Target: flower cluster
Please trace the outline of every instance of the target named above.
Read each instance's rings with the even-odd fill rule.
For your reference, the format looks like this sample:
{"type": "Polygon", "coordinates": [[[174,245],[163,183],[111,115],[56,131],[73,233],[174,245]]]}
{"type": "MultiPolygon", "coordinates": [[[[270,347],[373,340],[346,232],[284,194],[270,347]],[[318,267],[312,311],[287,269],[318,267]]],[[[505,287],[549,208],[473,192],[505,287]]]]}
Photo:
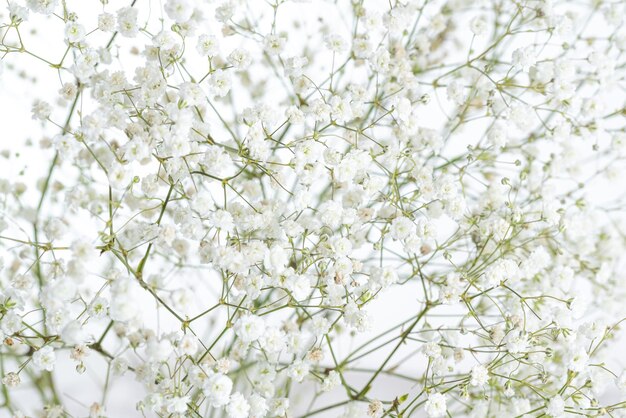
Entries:
{"type": "Polygon", "coordinates": [[[1,133],[8,142],[0,178],[0,333],[1,409],[15,417],[130,416],[261,418],[266,417],[410,417],[626,416],[626,364],[614,357],[625,309],[626,191],[626,95],[626,5],[622,1],[510,0],[347,0],[343,1],[249,0],[10,0],[0,15],[0,92],[15,84],[25,87],[28,108],[16,94],[13,112],[31,119],[28,129],[3,116],[1,133]]]}

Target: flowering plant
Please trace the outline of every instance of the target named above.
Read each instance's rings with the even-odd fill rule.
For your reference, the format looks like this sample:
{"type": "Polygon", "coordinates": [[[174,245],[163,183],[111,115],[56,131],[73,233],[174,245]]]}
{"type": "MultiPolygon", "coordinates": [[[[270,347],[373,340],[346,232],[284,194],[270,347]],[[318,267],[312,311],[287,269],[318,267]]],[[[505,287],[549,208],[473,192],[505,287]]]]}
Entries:
{"type": "Polygon", "coordinates": [[[625,311],[624,259],[626,224],[623,185],[626,151],[626,34],[623,1],[445,0],[218,0],[9,0],[0,17],[2,115],[3,157],[0,185],[0,331],[1,410],[12,416],[72,417],[135,416],[260,418],[265,417],[427,417],[626,416],[626,374],[616,352],[625,311]]]}

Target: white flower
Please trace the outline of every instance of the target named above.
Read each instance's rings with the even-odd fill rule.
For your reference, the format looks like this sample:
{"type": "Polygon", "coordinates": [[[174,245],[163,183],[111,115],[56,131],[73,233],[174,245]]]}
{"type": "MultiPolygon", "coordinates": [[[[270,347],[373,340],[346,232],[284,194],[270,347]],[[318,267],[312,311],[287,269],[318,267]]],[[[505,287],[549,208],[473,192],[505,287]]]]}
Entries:
{"type": "Polygon", "coordinates": [[[289,57],[285,62],[285,75],[292,77],[298,77],[302,76],[303,72],[303,68],[308,64],[308,58],[304,57],[289,57]]]}
{"type": "Polygon", "coordinates": [[[192,4],[189,0],[167,0],[164,6],[165,11],[170,18],[179,23],[183,23],[188,21],[191,17],[194,10],[192,4]]]}
{"type": "Polygon", "coordinates": [[[447,409],[446,400],[447,402],[447,395],[435,392],[429,395],[427,400],[425,404],[425,410],[429,418],[436,418],[445,416],[447,409]]]}
{"type": "Polygon", "coordinates": [[[509,117],[516,127],[522,131],[526,131],[532,127],[535,122],[535,118],[533,110],[530,106],[523,104],[515,104],[510,108],[509,117]]]}
{"type": "Polygon", "coordinates": [[[254,393],[248,398],[248,402],[250,406],[250,418],[264,418],[267,414],[269,410],[269,406],[267,400],[263,397],[256,393],[254,393]]]}
{"type": "Polygon", "coordinates": [[[70,356],[71,359],[76,361],[81,362],[89,355],[91,350],[87,345],[81,344],[80,345],[76,345],[72,350],[70,356]]]}
{"type": "Polygon", "coordinates": [[[470,380],[470,384],[473,386],[482,386],[486,384],[489,378],[489,373],[487,369],[482,365],[476,365],[471,369],[470,380]]]}
{"type": "Polygon", "coordinates": [[[234,228],[233,217],[229,212],[225,210],[219,209],[212,214],[212,221],[214,226],[219,229],[227,233],[232,232],[234,228]]]}
{"type": "Polygon", "coordinates": [[[111,368],[113,375],[118,376],[120,376],[124,374],[129,368],[127,361],[119,357],[114,359],[111,362],[111,368]]]}
{"type": "Polygon", "coordinates": [[[251,54],[246,50],[242,48],[237,48],[230,53],[228,57],[228,62],[236,68],[240,70],[244,70],[248,68],[252,62],[251,54]]]}
{"type": "Polygon", "coordinates": [[[344,308],[344,318],[348,325],[353,328],[360,332],[364,332],[371,328],[371,322],[368,313],[364,309],[360,309],[354,302],[350,301],[344,308]]]}
{"type": "Polygon", "coordinates": [[[127,166],[125,166],[119,163],[115,162],[109,169],[108,173],[108,177],[111,187],[118,190],[123,189],[129,186],[131,179],[131,173],[127,166]]]}
{"type": "Polygon", "coordinates": [[[563,399],[559,394],[550,399],[546,407],[546,414],[551,417],[557,418],[564,415],[565,407],[565,403],[563,399]]]}
{"type": "Polygon", "coordinates": [[[79,321],[71,321],[64,327],[62,332],[61,337],[64,342],[69,345],[76,345],[84,343],[86,340],[86,335],[82,325],[79,321]]]}
{"type": "Polygon", "coordinates": [[[21,380],[18,374],[14,372],[9,372],[4,376],[2,380],[2,384],[3,384],[10,388],[14,388],[20,385],[21,380]]]}
{"type": "Polygon", "coordinates": [[[33,119],[45,120],[49,118],[52,111],[52,108],[46,101],[36,100],[33,105],[32,108],[33,119]]]}
{"type": "Polygon", "coordinates": [[[309,371],[309,364],[299,359],[292,363],[292,364],[289,368],[289,376],[297,382],[302,382],[304,378],[308,375],[309,371]]]}
{"type": "MultiPolygon", "coordinates": [[[[11,20],[18,21],[27,21],[29,16],[29,9],[22,6],[12,1],[9,1],[8,4],[9,15],[11,18],[11,20]]],[[[1,76],[1,71],[0,74],[1,76]]]]}
{"type": "Polygon", "coordinates": [[[390,233],[392,238],[398,240],[402,240],[407,238],[411,235],[415,233],[415,224],[409,219],[403,216],[400,216],[393,219],[390,228],[390,233]]]}
{"type": "Polygon", "coordinates": [[[493,126],[489,131],[487,137],[490,143],[497,149],[507,146],[508,133],[504,125],[500,123],[493,126]]]}
{"type": "Polygon", "coordinates": [[[372,54],[371,54],[368,60],[372,68],[377,72],[382,74],[386,74],[390,70],[391,62],[391,58],[388,50],[384,48],[380,48],[372,54]]]}
{"type": "Polygon", "coordinates": [[[278,417],[285,416],[289,409],[289,398],[276,398],[271,401],[271,405],[270,410],[274,415],[278,417]]]}
{"type": "Polygon", "coordinates": [[[373,47],[371,43],[367,37],[364,36],[354,37],[352,48],[352,51],[357,58],[364,59],[370,56],[373,51],[373,47]]]}
{"type": "Polygon", "coordinates": [[[569,361],[568,366],[569,370],[576,372],[581,372],[586,369],[589,357],[584,347],[580,347],[572,351],[569,357],[569,361]]]}
{"type": "MultiPolygon", "coordinates": [[[[450,1],[443,11],[420,0],[331,2],[223,0],[103,1],[101,9],[59,0],[8,0],[0,19],[4,50],[0,64],[4,111],[0,125],[9,136],[0,154],[8,174],[0,177],[0,341],[12,358],[6,372],[19,363],[37,375],[48,369],[71,398],[71,376],[55,366],[55,354],[66,354],[78,373],[133,375],[147,393],[129,398],[141,415],[183,417],[192,406],[201,414],[238,418],[288,417],[306,410],[302,394],[310,389],[333,394],[317,397],[312,409],[343,418],[381,417],[395,413],[393,404],[375,398],[354,399],[341,388],[364,363],[370,371],[380,370],[378,351],[420,352],[419,367],[404,372],[428,383],[413,415],[486,417],[602,412],[605,394],[626,395],[626,374],[589,366],[606,363],[596,343],[618,348],[618,321],[625,316],[623,259],[626,210],[622,201],[626,150],[626,116],[618,89],[626,78],[624,8],[620,1],[568,1],[492,2],[450,1]],[[550,377],[533,380],[533,390],[518,383],[536,375],[540,365],[550,377]],[[90,349],[102,351],[110,363],[88,357],[90,349]],[[406,310],[412,315],[397,325],[390,317],[406,310]],[[36,122],[22,127],[23,111],[36,122]],[[584,29],[589,18],[603,30],[584,29]]],[[[29,392],[38,384],[17,372],[5,374],[3,384],[29,392]]],[[[68,413],[32,397],[32,409],[52,418],[68,413]]],[[[101,418],[105,408],[92,400],[85,404],[90,418],[101,418]]],[[[105,385],[93,396],[115,402],[116,388],[105,385]]]]}
{"type": "Polygon", "coordinates": [[[487,28],[487,24],[486,19],[482,16],[476,16],[471,20],[470,24],[470,28],[473,34],[477,36],[481,36],[482,35],[486,32],[487,28]]]}
{"type": "Polygon", "coordinates": [[[340,96],[334,95],[329,102],[331,114],[332,119],[339,123],[345,123],[353,118],[353,114],[351,104],[349,98],[341,98],[340,96]]]}
{"type": "Polygon", "coordinates": [[[508,334],[506,338],[506,347],[509,352],[513,354],[517,354],[525,352],[528,348],[528,340],[526,335],[521,333],[515,332],[513,331],[508,334]]]}
{"type": "Polygon", "coordinates": [[[60,90],[59,89],[59,93],[64,100],[69,100],[73,99],[76,95],[77,91],[77,87],[75,83],[71,82],[67,82],[69,83],[64,83],[60,90]]]}
{"type": "Polygon", "coordinates": [[[336,34],[332,34],[325,37],[325,44],[328,49],[335,53],[340,53],[347,50],[348,46],[345,40],[341,35],[336,34]]]}
{"type": "Polygon", "coordinates": [[[51,371],[54,369],[56,358],[54,350],[51,346],[47,345],[39,349],[33,353],[32,358],[33,365],[39,370],[51,371]]]}
{"type": "Polygon", "coordinates": [[[289,256],[287,252],[279,245],[275,244],[267,251],[265,257],[264,262],[264,266],[273,274],[278,274],[282,273],[285,269],[287,265],[289,260],[289,256]]]}
{"type": "Polygon", "coordinates": [[[514,65],[520,67],[525,71],[528,71],[536,62],[536,57],[533,46],[528,46],[519,48],[514,51],[512,56],[512,60],[514,65]]]}
{"type": "Polygon", "coordinates": [[[338,374],[335,370],[329,372],[327,376],[324,379],[322,383],[322,392],[326,392],[330,391],[336,387],[340,384],[341,384],[341,379],[339,373],[338,374]]]}
{"type": "Polygon", "coordinates": [[[446,91],[448,99],[458,105],[463,105],[466,99],[465,97],[464,86],[459,81],[455,80],[448,84],[446,91]]]}
{"type": "Polygon", "coordinates": [[[229,402],[226,408],[227,415],[231,418],[247,418],[249,415],[250,405],[241,393],[237,392],[231,395],[229,402]]]}
{"type": "Polygon", "coordinates": [[[284,37],[274,34],[270,34],[265,37],[264,44],[265,51],[271,56],[275,56],[281,54],[285,46],[286,40],[284,37]]]}
{"type": "Polygon", "coordinates": [[[66,24],[65,29],[65,37],[68,42],[72,43],[81,42],[84,38],[86,33],[84,28],[80,23],[70,21],[66,24]]]}
{"type": "Polygon", "coordinates": [[[58,4],[58,0],[27,0],[26,3],[29,8],[35,12],[43,14],[48,15],[53,13],[58,4]]]}
{"type": "Polygon", "coordinates": [[[172,353],[172,344],[168,339],[162,338],[151,337],[146,344],[145,350],[147,358],[152,362],[158,362],[167,360],[172,353]]]}
{"type": "Polygon", "coordinates": [[[225,71],[217,69],[210,77],[209,80],[209,88],[213,95],[220,97],[224,97],[229,93],[231,86],[231,79],[229,73],[225,71]]]}
{"type": "Polygon", "coordinates": [[[379,418],[382,417],[384,410],[384,406],[381,401],[377,400],[373,400],[368,406],[368,416],[375,418],[379,418]]]}
{"type": "Polygon", "coordinates": [[[263,319],[255,315],[246,315],[241,318],[236,322],[235,327],[235,333],[243,342],[248,343],[258,340],[265,332],[265,323],[263,319]]]}
{"type": "Polygon", "coordinates": [[[115,29],[116,19],[114,15],[109,13],[104,12],[98,16],[98,29],[104,32],[113,32],[115,29]]]}
{"type": "Polygon", "coordinates": [[[203,392],[207,397],[207,401],[214,407],[218,407],[223,406],[229,403],[233,384],[230,378],[220,373],[216,373],[209,377],[205,383],[203,388],[203,392]]]}
{"type": "Polygon", "coordinates": [[[441,356],[441,347],[437,342],[431,341],[426,343],[423,345],[422,350],[428,357],[432,358],[436,358],[441,356]]]}
{"type": "Polygon", "coordinates": [[[187,355],[192,356],[198,351],[199,345],[196,337],[190,334],[185,334],[180,340],[178,346],[181,351],[182,352],[187,355]]]}
{"type": "Polygon", "coordinates": [[[139,312],[139,308],[128,291],[127,286],[121,286],[120,292],[115,292],[115,297],[112,298],[110,303],[109,312],[111,319],[122,322],[124,321],[128,321],[136,317],[137,313],[139,312]]]}
{"type": "Polygon", "coordinates": [[[398,281],[398,277],[396,269],[390,266],[381,269],[374,266],[370,275],[370,279],[372,283],[377,285],[384,289],[394,284],[398,281]]]}
{"type": "Polygon", "coordinates": [[[518,280],[519,280],[521,272],[516,262],[510,259],[501,259],[485,270],[483,281],[486,288],[490,288],[498,286],[502,283],[506,283],[510,284],[518,280]]]}
{"type": "Polygon", "coordinates": [[[173,397],[167,400],[167,411],[171,413],[182,414],[186,412],[188,408],[187,405],[190,401],[190,397],[188,395],[183,397],[173,397]]]}
{"type": "Polygon", "coordinates": [[[207,56],[213,56],[217,55],[219,51],[218,46],[218,41],[216,37],[212,35],[203,34],[198,37],[198,40],[196,45],[196,49],[200,55],[207,56]]]}
{"type": "Polygon", "coordinates": [[[138,16],[138,12],[136,8],[130,7],[125,7],[118,10],[117,15],[118,30],[120,34],[126,37],[135,37],[139,31],[139,27],[137,22],[138,16]]]}

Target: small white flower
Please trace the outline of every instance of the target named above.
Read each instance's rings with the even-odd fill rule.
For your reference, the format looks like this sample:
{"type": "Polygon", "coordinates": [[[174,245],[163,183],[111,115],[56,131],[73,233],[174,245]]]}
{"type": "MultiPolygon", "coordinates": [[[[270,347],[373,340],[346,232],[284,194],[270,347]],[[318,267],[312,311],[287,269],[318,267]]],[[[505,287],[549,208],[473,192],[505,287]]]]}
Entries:
{"type": "Polygon", "coordinates": [[[52,111],[52,108],[46,101],[36,100],[32,107],[32,119],[45,120],[49,118],[52,111]]]}
{"type": "Polygon", "coordinates": [[[229,73],[226,71],[221,70],[217,70],[209,77],[209,88],[213,95],[220,97],[224,97],[229,93],[231,86],[231,79],[229,73]]]}
{"type": "Polygon", "coordinates": [[[85,342],[87,337],[82,325],[79,321],[71,321],[64,327],[62,332],[61,337],[64,342],[69,345],[76,345],[81,344],[85,342]]]}
{"type": "Polygon", "coordinates": [[[167,411],[171,413],[180,414],[184,414],[188,408],[187,404],[191,401],[189,396],[184,396],[182,397],[173,397],[167,401],[167,411]]]}
{"type": "Polygon", "coordinates": [[[445,416],[447,409],[447,403],[446,405],[447,397],[445,394],[434,392],[429,395],[427,400],[425,404],[425,410],[429,418],[436,418],[445,416]]]}
{"type": "Polygon", "coordinates": [[[348,45],[345,40],[341,35],[337,34],[330,34],[325,39],[325,44],[328,49],[336,53],[340,53],[348,49],[348,45]]]}
{"type": "Polygon", "coordinates": [[[115,15],[108,13],[103,13],[98,16],[98,29],[104,32],[112,32],[115,30],[116,20],[115,15]]]}
{"type": "Polygon", "coordinates": [[[526,335],[521,333],[515,332],[510,332],[506,338],[506,347],[509,352],[513,354],[517,354],[525,352],[528,348],[528,340],[526,335]]]}
{"type": "Polygon", "coordinates": [[[481,36],[482,35],[486,32],[487,28],[487,24],[486,20],[484,16],[476,16],[471,20],[470,24],[470,28],[473,34],[477,36],[481,36]]]}
{"type": "Polygon", "coordinates": [[[232,380],[228,377],[220,373],[216,373],[209,377],[205,383],[203,389],[205,396],[207,396],[207,401],[214,407],[218,407],[226,405],[229,401],[233,385],[232,380]]]}
{"type": "Polygon", "coordinates": [[[265,324],[264,320],[260,317],[255,315],[246,315],[239,319],[235,325],[235,332],[238,337],[242,339],[243,342],[248,343],[258,340],[265,332],[265,324]]]}
{"type": "MultiPolygon", "coordinates": [[[[28,8],[26,8],[10,0],[8,4],[9,15],[11,18],[11,20],[18,21],[27,21],[29,16],[29,12],[28,8]]],[[[1,71],[0,74],[1,76],[1,71]]]]}
{"type": "Polygon", "coordinates": [[[326,392],[330,391],[336,387],[340,384],[341,384],[341,379],[339,373],[338,374],[335,370],[329,372],[328,376],[323,380],[322,385],[322,392],[326,392]]]}
{"type": "Polygon", "coordinates": [[[308,375],[309,371],[309,364],[299,359],[292,363],[289,369],[289,376],[297,382],[302,382],[304,378],[308,375]]]}
{"type": "Polygon", "coordinates": [[[86,33],[84,28],[80,23],[70,21],[66,24],[65,29],[65,37],[69,43],[76,43],[82,41],[84,38],[86,33]]]}
{"type": "Polygon", "coordinates": [[[164,6],[164,9],[168,17],[179,23],[183,23],[188,21],[191,17],[193,13],[194,9],[191,2],[188,0],[167,0],[164,6]]]}
{"type": "Polygon", "coordinates": [[[546,407],[546,414],[551,417],[557,418],[563,416],[565,409],[565,403],[562,397],[557,395],[550,399],[546,407]]]}
{"type": "Polygon", "coordinates": [[[248,402],[250,406],[250,418],[264,418],[269,410],[269,406],[267,400],[263,397],[256,393],[254,393],[248,398],[248,402]]]}
{"type": "Polygon", "coordinates": [[[403,216],[400,216],[393,219],[390,228],[390,233],[392,238],[398,240],[402,240],[408,238],[410,235],[415,233],[415,224],[409,219],[403,216]]]}
{"type": "Polygon", "coordinates": [[[132,7],[125,7],[118,10],[117,15],[118,30],[121,35],[127,37],[135,37],[139,33],[138,18],[138,10],[132,7]]]}
{"type": "Polygon", "coordinates": [[[131,179],[131,174],[129,168],[119,163],[115,162],[109,169],[108,174],[109,183],[113,188],[118,190],[123,189],[129,186],[131,179]]]}
{"type": "Polygon", "coordinates": [[[9,372],[4,376],[2,380],[2,384],[3,384],[10,388],[14,388],[18,386],[19,385],[21,380],[18,374],[14,372],[9,372]]]}
{"type": "Polygon", "coordinates": [[[227,415],[231,418],[248,418],[250,410],[250,405],[241,393],[237,392],[231,395],[228,405],[226,407],[226,411],[227,415]]]}
{"type": "Polygon", "coordinates": [[[382,417],[384,410],[384,406],[381,401],[377,400],[373,400],[375,401],[370,402],[368,406],[368,416],[372,417],[373,418],[378,418],[382,417]]]}
{"type": "Polygon", "coordinates": [[[35,12],[40,13],[45,15],[49,15],[53,13],[58,4],[58,0],[27,0],[26,2],[28,7],[35,12]]]}
{"type": "Polygon", "coordinates": [[[281,54],[285,46],[286,40],[284,37],[274,34],[270,34],[265,37],[264,44],[265,51],[271,56],[275,56],[281,54]]]}
{"type": "Polygon", "coordinates": [[[252,62],[251,54],[246,50],[242,48],[237,48],[230,53],[228,57],[228,62],[234,67],[239,70],[244,70],[248,68],[252,62]]]}
{"type": "Polygon", "coordinates": [[[218,46],[218,41],[216,37],[211,35],[204,34],[199,36],[196,46],[196,49],[200,55],[205,56],[213,56],[217,55],[219,51],[218,46]]]}
{"type": "Polygon", "coordinates": [[[528,46],[519,48],[514,51],[512,56],[512,60],[514,65],[521,68],[526,72],[536,63],[537,59],[534,50],[533,46],[528,46]]]}
{"type": "Polygon", "coordinates": [[[51,346],[48,345],[41,348],[34,352],[32,356],[32,360],[33,364],[38,370],[42,370],[51,371],[54,369],[56,358],[54,350],[51,346]]]}
{"type": "Polygon", "coordinates": [[[470,380],[470,384],[473,386],[482,386],[486,384],[489,378],[489,373],[487,369],[482,365],[476,365],[471,369],[470,380]]]}
{"type": "Polygon", "coordinates": [[[568,366],[569,370],[576,372],[580,372],[584,371],[587,366],[588,361],[589,357],[584,347],[580,347],[573,351],[570,355],[568,366]]]}
{"type": "Polygon", "coordinates": [[[197,338],[190,334],[187,334],[181,338],[178,345],[179,349],[185,354],[189,356],[193,356],[197,351],[199,347],[198,343],[197,338]]]}

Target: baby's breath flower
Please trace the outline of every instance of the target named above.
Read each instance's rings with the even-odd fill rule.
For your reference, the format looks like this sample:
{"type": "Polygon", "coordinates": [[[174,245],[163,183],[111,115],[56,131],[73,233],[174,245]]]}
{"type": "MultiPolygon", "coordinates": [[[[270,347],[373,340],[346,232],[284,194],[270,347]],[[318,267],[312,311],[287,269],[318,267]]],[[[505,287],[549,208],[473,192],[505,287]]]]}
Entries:
{"type": "Polygon", "coordinates": [[[425,404],[425,410],[428,416],[429,417],[434,418],[441,417],[445,416],[447,409],[447,397],[445,394],[437,393],[430,393],[425,404]]]}
{"type": "Polygon", "coordinates": [[[565,404],[563,398],[559,395],[555,395],[557,396],[552,397],[547,404],[546,409],[546,413],[548,416],[557,418],[563,416],[565,409],[565,404]]]}
{"type": "Polygon", "coordinates": [[[21,380],[18,374],[14,372],[9,372],[3,377],[2,382],[2,383],[10,388],[14,388],[18,386],[20,384],[21,380]]]}
{"type": "Polygon", "coordinates": [[[147,416],[216,416],[248,418],[326,415],[336,417],[428,416],[619,415],[625,406],[626,374],[615,370],[614,348],[619,345],[624,317],[624,185],[619,181],[626,167],[625,110],[619,85],[625,77],[623,15],[619,2],[466,2],[439,0],[408,2],[355,1],[335,2],[222,0],[217,2],[175,0],[117,3],[101,0],[99,6],[54,0],[9,0],[0,20],[2,135],[10,142],[0,154],[0,364],[7,389],[0,412],[16,412],[24,397],[35,414],[50,417],[72,415],[101,417],[111,404],[125,417],[127,402],[147,416]],[[93,398],[80,399],[85,371],[102,384],[93,398]],[[22,124],[24,114],[38,123],[22,124]]]}
{"type": "Polygon", "coordinates": [[[39,349],[33,354],[32,358],[33,364],[38,370],[42,370],[51,371],[54,369],[56,357],[54,350],[51,346],[47,345],[39,349]]]}
{"type": "Polygon", "coordinates": [[[68,42],[73,43],[81,42],[84,38],[86,33],[84,27],[80,24],[76,22],[67,22],[65,29],[65,36],[68,42]]]}
{"type": "Polygon", "coordinates": [[[32,107],[32,119],[47,120],[50,116],[52,111],[52,107],[46,102],[40,100],[36,100],[32,107]]]}

